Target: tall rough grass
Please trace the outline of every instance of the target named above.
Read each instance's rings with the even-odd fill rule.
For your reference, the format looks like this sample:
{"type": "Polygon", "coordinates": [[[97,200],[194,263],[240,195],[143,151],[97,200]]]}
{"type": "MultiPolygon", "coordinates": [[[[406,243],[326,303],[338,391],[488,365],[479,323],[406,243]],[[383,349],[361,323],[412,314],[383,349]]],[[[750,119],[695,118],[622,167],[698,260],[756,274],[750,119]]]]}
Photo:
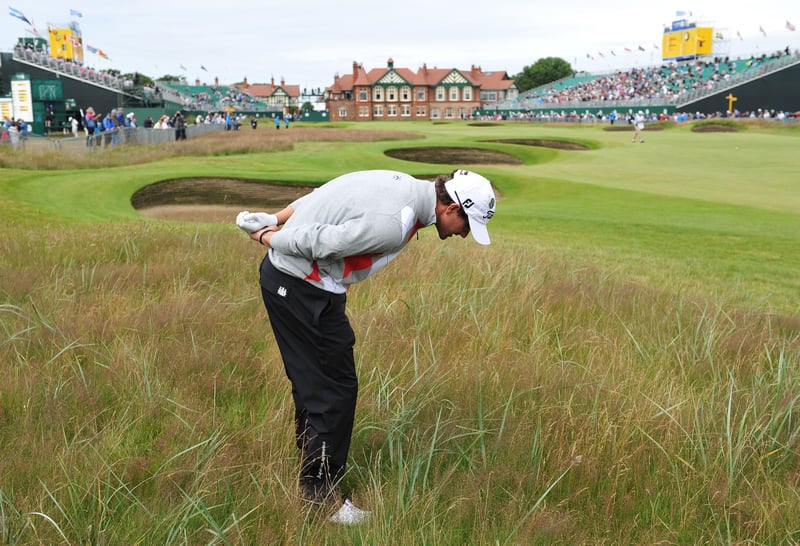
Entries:
{"type": "Polygon", "coordinates": [[[260,300],[256,271],[263,252],[234,227],[134,223],[69,227],[48,231],[2,228],[0,279],[0,544],[342,544],[598,544],[799,543],[800,319],[733,308],[680,291],[663,292],[525,248],[479,247],[463,240],[441,243],[427,232],[380,275],[351,289],[348,308],[357,337],[360,394],[347,485],[357,502],[375,513],[362,527],[341,528],[325,524],[324,515],[306,511],[295,495],[297,456],[291,440],[291,396],[260,300]]]}
{"type": "MultiPolygon", "coordinates": [[[[119,166],[144,164],[159,160],[190,155],[224,156],[234,154],[261,152],[275,152],[289,150],[297,143],[311,141],[358,142],[377,140],[411,139],[420,137],[411,133],[391,130],[371,131],[338,128],[334,130],[321,124],[310,126],[296,125],[292,129],[278,131],[241,129],[235,132],[223,131],[206,133],[183,141],[153,144],[125,145],[87,148],[81,145],[76,146],[71,136],[69,145],[56,148],[52,139],[34,139],[29,141],[26,147],[15,151],[4,149],[0,157],[0,167],[41,170],[78,169],[97,169],[99,164],[106,168],[119,166]]],[[[78,141],[83,141],[83,137],[78,137],[78,141]]]]}

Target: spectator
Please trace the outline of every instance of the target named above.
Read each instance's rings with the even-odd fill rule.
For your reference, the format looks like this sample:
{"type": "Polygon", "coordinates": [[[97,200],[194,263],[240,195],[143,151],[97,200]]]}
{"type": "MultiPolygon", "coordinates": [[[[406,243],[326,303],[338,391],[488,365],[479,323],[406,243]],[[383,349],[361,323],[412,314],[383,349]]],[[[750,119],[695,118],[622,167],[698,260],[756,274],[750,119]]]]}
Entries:
{"type": "Polygon", "coordinates": [[[98,122],[94,109],[91,106],[87,108],[85,115],[82,111],[84,119],[84,125],[87,137],[86,143],[87,147],[92,147],[94,143],[94,135],[96,131],[98,122]]]}
{"type": "Polygon", "coordinates": [[[20,148],[20,130],[18,125],[16,121],[11,121],[7,127],[8,137],[12,150],[16,150],[20,148]]]}
{"type": "Polygon", "coordinates": [[[114,110],[111,111],[103,119],[104,146],[107,147],[110,145],[117,145],[116,123],[115,121],[116,115],[114,110]]]}
{"type": "Polygon", "coordinates": [[[173,125],[175,129],[175,140],[186,140],[186,125],[185,120],[181,112],[177,111],[173,119],[173,125]]]}
{"type": "Polygon", "coordinates": [[[79,127],[79,122],[76,117],[72,116],[69,116],[68,120],[70,123],[72,136],[76,138],[78,137],[79,127]]]}

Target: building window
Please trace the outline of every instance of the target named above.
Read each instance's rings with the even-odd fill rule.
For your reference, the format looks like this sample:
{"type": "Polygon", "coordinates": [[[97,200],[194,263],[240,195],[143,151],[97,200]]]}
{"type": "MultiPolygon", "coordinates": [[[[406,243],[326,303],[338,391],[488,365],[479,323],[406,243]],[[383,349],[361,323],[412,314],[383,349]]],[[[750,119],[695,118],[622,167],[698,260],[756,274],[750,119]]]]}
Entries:
{"type": "Polygon", "coordinates": [[[482,101],[492,101],[497,100],[497,92],[495,91],[481,91],[481,92],[480,96],[482,101]]]}
{"type": "Polygon", "coordinates": [[[368,106],[360,106],[359,109],[359,117],[364,118],[368,118],[370,109],[368,106]]]}
{"type": "Polygon", "coordinates": [[[365,89],[360,89],[359,92],[359,101],[364,102],[368,101],[368,91],[365,89]]]}
{"type": "Polygon", "coordinates": [[[338,110],[338,116],[340,119],[344,119],[348,117],[348,112],[346,107],[340,107],[338,110]]]}
{"type": "Polygon", "coordinates": [[[416,93],[417,101],[425,101],[426,99],[426,89],[424,88],[417,88],[416,93]]]}
{"type": "Polygon", "coordinates": [[[445,118],[448,119],[453,119],[454,115],[453,108],[449,107],[445,109],[445,118]]]}
{"type": "Polygon", "coordinates": [[[440,117],[440,112],[438,108],[432,108],[431,111],[431,116],[430,114],[431,119],[439,119],[440,117]]]}
{"type": "Polygon", "coordinates": [[[408,102],[410,100],[411,92],[410,88],[406,86],[402,86],[400,90],[400,100],[404,102],[408,102]]]}
{"type": "Polygon", "coordinates": [[[373,110],[373,115],[375,118],[379,118],[383,117],[384,113],[384,109],[382,105],[374,105],[373,110]]]}
{"type": "Polygon", "coordinates": [[[375,87],[373,90],[373,100],[376,101],[383,101],[383,88],[381,87],[375,87]]]}
{"type": "Polygon", "coordinates": [[[387,116],[392,117],[396,117],[397,115],[397,106],[395,105],[388,105],[387,108],[387,116]]]}
{"type": "Polygon", "coordinates": [[[458,112],[459,118],[460,119],[467,119],[466,109],[464,108],[459,108],[458,112]]]}
{"type": "Polygon", "coordinates": [[[426,108],[423,106],[420,106],[416,107],[416,117],[420,118],[424,118],[426,115],[426,108]]]}
{"type": "Polygon", "coordinates": [[[457,101],[459,98],[459,89],[456,87],[451,87],[449,91],[449,100],[453,101],[457,101]]]}
{"type": "Polygon", "coordinates": [[[463,99],[466,101],[471,101],[472,99],[472,88],[470,87],[465,87],[463,90],[463,99]]]}
{"type": "Polygon", "coordinates": [[[436,100],[439,101],[444,101],[445,99],[445,88],[439,85],[436,89],[436,100]]]}
{"type": "Polygon", "coordinates": [[[401,116],[404,117],[410,117],[411,113],[411,108],[409,105],[405,104],[401,106],[401,116]]]}
{"type": "Polygon", "coordinates": [[[392,101],[392,102],[397,100],[397,88],[392,86],[387,88],[387,101],[392,101]]]}

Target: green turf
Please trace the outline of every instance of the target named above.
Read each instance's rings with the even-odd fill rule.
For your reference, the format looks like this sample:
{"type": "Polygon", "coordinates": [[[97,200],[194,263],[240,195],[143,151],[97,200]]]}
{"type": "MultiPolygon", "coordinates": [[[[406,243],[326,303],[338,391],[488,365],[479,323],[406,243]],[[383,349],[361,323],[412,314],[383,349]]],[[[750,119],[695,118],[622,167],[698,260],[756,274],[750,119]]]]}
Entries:
{"type": "MultiPolygon", "coordinates": [[[[396,169],[422,175],[441,173],[455,166],[417,163],[388,158],[382,150],[400,147],[456,145],[494,149],[513,154],[526,162],[523,166],[468,165],[492,178],[502,197],[491,229],[498,243],[538,245],[587,264],[603,266],[665,286],[678,281],[699,290],[720,294],[749,303],[765,304],[783,312],[798,312],[796,296],[800,289],[800,191],[794,159],[800,138],[799,130],[752,128],[734,133],[692,133],[687,125],[646,132],[646,143],[631,143],[629,132],[605,131],[595,126],[572,127],[519,124],[479,127],[458,123],[407,123],[398,128],[421,134],[423,139],[359,143],[305,142],[286,152],[179,158],[138,166],[57,171],[4,170],[1,185],[2,218],[7,222],[60,224],[64,222],[101,222],[137,218],[129,200],[133,192],[147,184],[171,178],[209,175],[318,184],[345,171],[375,168],[396,169]],[[532,146],[490,142],[510,138],[571,140],[589,145],[588,151],[564,151],[532,146]]],[[[388,124],[355,125],[365,130],[399,127],[388,124]]]]}

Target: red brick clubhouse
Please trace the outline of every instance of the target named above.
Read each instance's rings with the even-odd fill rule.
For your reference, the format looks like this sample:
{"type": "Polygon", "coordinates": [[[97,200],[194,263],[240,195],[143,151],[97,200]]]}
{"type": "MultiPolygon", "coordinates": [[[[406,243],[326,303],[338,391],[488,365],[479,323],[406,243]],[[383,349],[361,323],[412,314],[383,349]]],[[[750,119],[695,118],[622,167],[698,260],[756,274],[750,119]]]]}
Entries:
{"type": "Polygon", "coordinates": [[[428,68],[425,63],[417,72],[407,68],[394,68],[394,62],[390,57],[385,68],[367,70],[357,62],[353,63],[352,74],[335,76],[333,85],[325,89],[325,103],[331,120],[367,121],[376,120],[441,120],[464,119],[471,117],[474,111],[487,108],[519,94],[514,82],[504,71],[486,72],[473,65],[469,72],[452,68],[428,68]]]}

